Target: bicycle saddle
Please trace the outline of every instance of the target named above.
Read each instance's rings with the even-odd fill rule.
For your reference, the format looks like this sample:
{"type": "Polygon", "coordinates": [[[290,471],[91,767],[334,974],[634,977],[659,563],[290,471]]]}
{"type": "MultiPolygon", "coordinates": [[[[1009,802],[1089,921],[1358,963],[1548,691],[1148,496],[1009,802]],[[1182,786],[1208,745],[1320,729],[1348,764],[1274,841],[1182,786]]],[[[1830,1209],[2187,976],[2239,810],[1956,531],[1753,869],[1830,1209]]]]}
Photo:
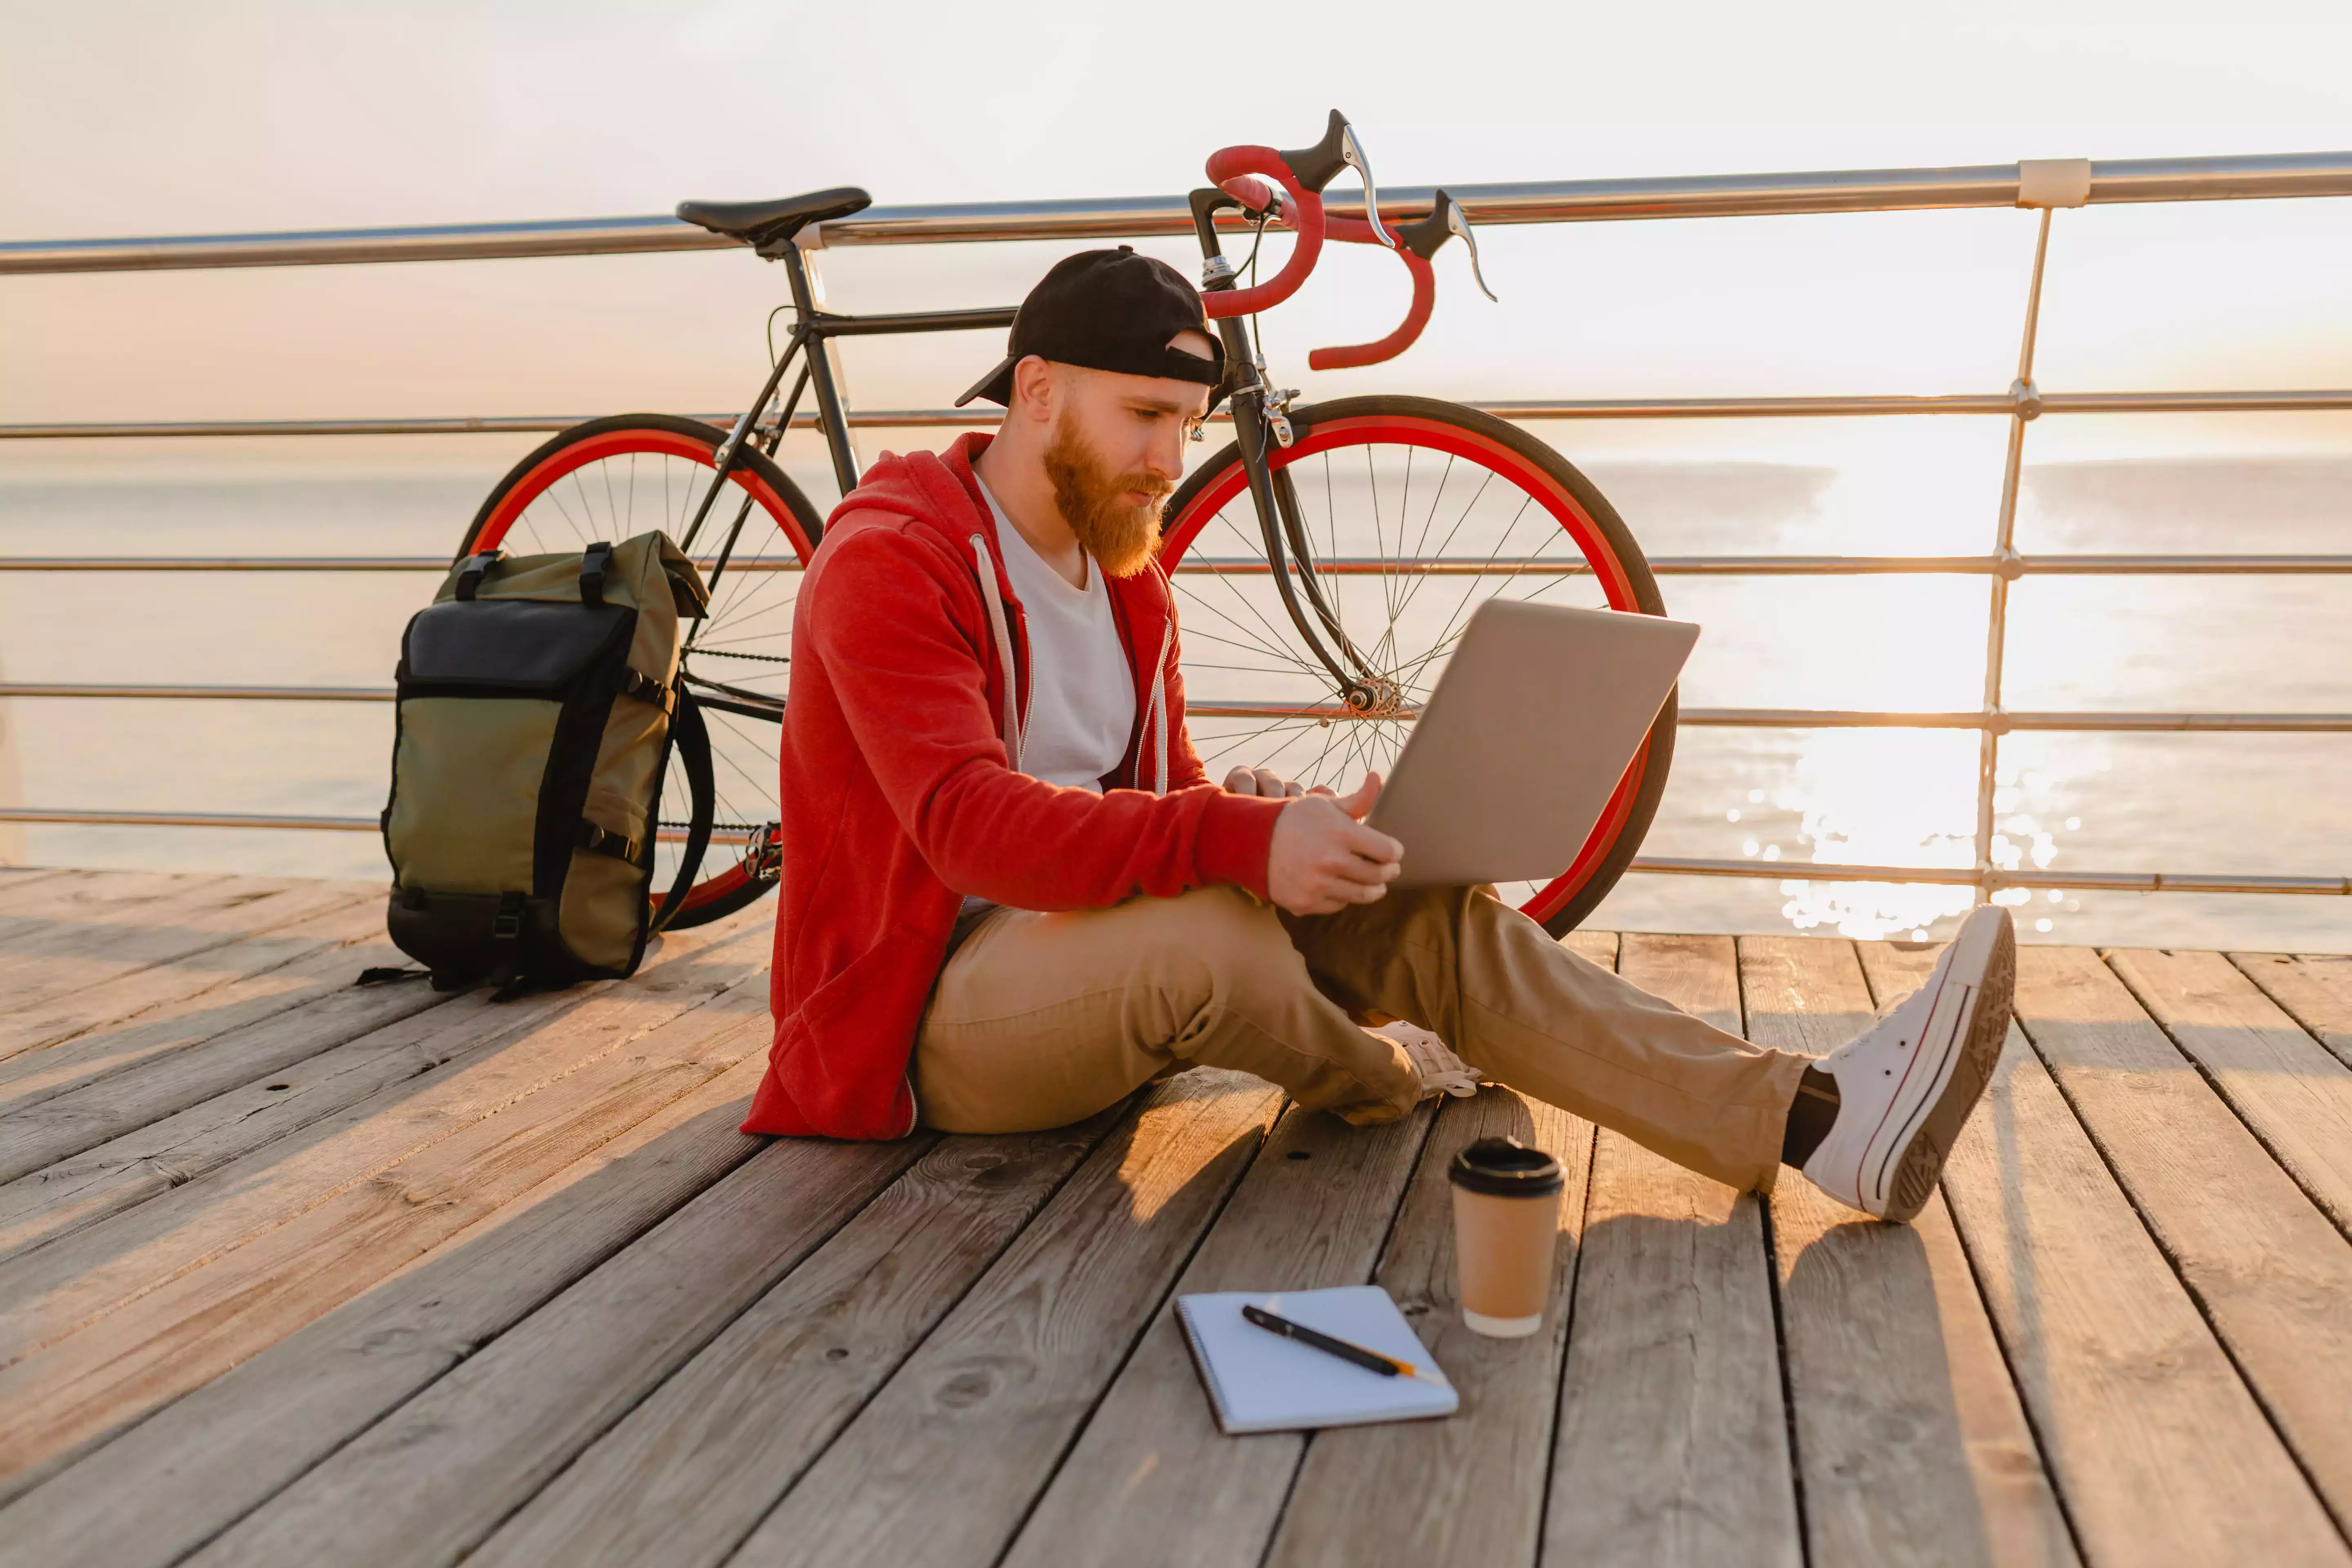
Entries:
{"type": "Polygon", "coordinates": [[[835,187],[775,200],[735,203],[685,201],[677,205],[677,219],[749,243],[764,255],[789,243],[803,227],[852,215],[872,205],[868,193],[857,187],[835,187]]]}

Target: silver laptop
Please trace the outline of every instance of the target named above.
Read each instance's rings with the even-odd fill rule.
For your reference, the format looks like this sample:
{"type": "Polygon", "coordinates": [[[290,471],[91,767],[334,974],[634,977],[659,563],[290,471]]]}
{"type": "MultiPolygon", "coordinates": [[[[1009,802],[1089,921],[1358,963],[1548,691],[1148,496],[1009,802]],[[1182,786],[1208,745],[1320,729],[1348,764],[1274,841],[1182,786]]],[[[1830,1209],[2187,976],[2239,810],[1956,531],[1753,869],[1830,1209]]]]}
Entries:
{"type": "Polygon", "coordinates": [[[1368,820],[1406,846],[1399,888],[1551,879],[1572,864],[1672,689],[1699,634],[1697,625],[1649,616],[1495,599],[1475,611],[1368,820]]]}

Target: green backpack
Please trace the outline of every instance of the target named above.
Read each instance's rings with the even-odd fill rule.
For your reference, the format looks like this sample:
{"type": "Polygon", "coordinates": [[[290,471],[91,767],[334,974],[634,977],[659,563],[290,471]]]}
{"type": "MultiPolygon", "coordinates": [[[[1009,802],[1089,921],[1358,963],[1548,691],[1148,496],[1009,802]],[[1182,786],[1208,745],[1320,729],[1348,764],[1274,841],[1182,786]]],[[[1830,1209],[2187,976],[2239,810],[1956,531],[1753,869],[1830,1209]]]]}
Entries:
{"type": "Polygon", "coordinates": [[[459,989],[487,980],[506,990],[627,975],[690,886],[710,831],[713,795],[709,745],[699,710],[678,679],[680,621],[704,616],[709,594],[691,562],[658,531],[574,553],[508,558],[496,550],[459,560],[431,605],[412,618],[402,639],[391,794],[381,825],[394,876],[387,922],[393,942],[430,969],[436,989],[459,989]],[[674,742],[694,795],[682,868],[656,910],[652,890],[663,782],[674,742]]]}

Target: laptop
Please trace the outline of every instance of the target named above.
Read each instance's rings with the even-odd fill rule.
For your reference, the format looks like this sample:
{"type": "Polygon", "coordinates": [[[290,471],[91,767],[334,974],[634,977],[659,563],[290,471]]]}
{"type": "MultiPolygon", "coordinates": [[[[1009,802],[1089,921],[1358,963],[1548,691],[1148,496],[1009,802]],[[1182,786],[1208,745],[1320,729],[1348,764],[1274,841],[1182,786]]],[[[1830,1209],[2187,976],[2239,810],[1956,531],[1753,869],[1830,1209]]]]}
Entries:
{"type": "Polygon", "coordinates": [[[1701,629],[1696,625],[1652,616],[1492,599],[1477,609],[1425,706],[1367,822],[1406,846],[1399,888],[1552,879],[1573,863],[1677,679],[1701,629]]]}

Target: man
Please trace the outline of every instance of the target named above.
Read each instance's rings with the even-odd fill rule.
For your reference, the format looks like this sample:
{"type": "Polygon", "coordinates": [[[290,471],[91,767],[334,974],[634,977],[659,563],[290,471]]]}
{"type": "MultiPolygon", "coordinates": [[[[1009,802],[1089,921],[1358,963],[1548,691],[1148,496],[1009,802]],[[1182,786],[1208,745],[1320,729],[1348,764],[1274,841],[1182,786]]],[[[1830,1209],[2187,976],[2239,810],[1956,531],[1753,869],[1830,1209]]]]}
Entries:
{"type": "Polygon", "coordinates": [[[1176,270],[1124,247],[1072,256],[1050,270],[1019,310],[1006,359],[970,393],[1007,405],[997,436],[967,435],[942,455],[885,456],[835,511],[803,580],[782,749],[782,869],[772,990],[776,1038],[745,1131],[887,1140],[916,1129],[994,1133],[1061,1126],[1113,1104],[1149,1079],[1194,1064],[1247,1070],[1358,1124],[1391,1121],[1439,1090],[1470,1093],[1481,1075],[1578,1113],[1736,1188],[1767,1190],[1785,1161],[1845,1204],[1893,1220],[1916,1214],[1989,1076],[2007,1018],[2014,947],[2004,910],[1971,915],[1927,986],[1842,1050],[1818,1061],[1723,1033],[1576,956],[1484,888],[1391,891],[1408,847],[1364,826],[1379,778],[1342,798],[1244,769],[1212,783],[1186,737],[1173,601],[1153,550],[1186,442],[1224,384],[1226,372],[1195,293],[1176,270]]]}

